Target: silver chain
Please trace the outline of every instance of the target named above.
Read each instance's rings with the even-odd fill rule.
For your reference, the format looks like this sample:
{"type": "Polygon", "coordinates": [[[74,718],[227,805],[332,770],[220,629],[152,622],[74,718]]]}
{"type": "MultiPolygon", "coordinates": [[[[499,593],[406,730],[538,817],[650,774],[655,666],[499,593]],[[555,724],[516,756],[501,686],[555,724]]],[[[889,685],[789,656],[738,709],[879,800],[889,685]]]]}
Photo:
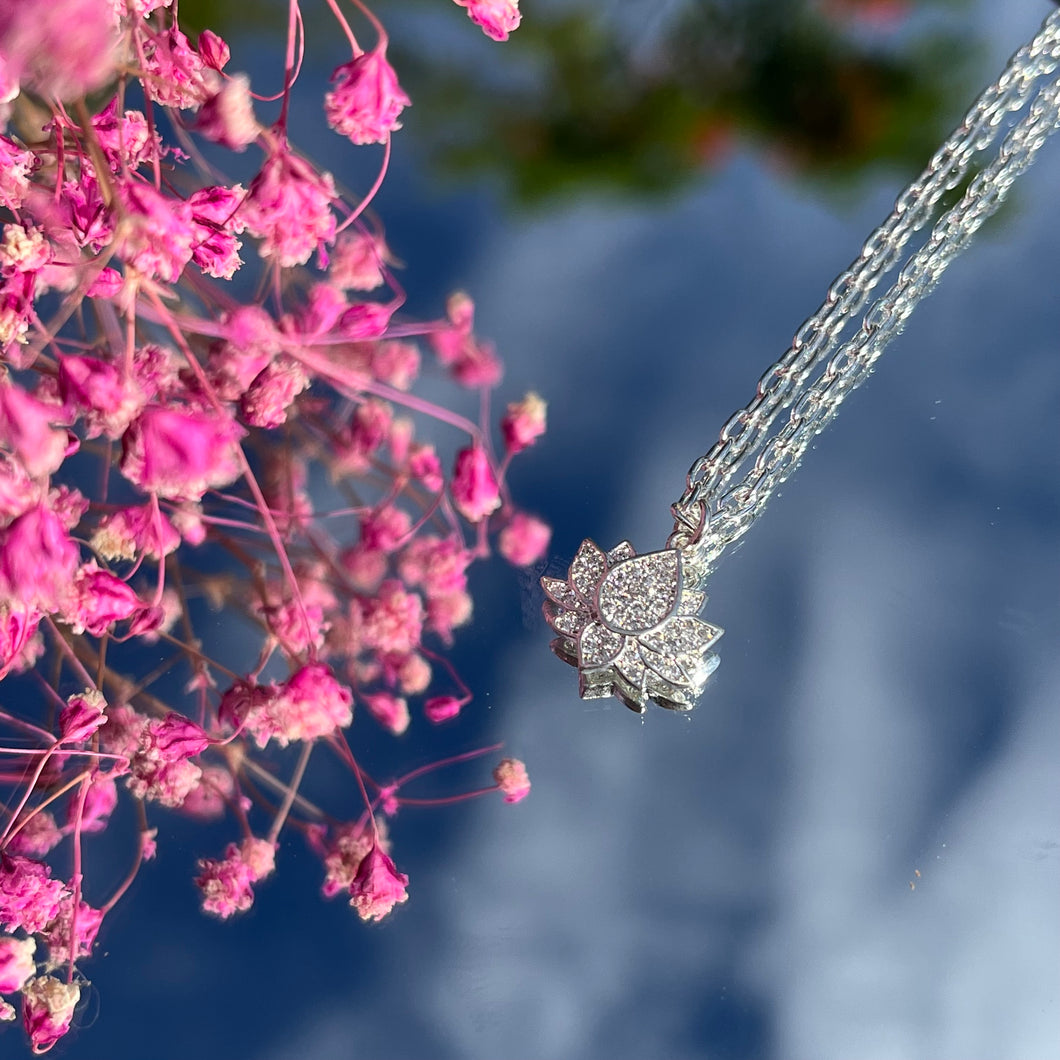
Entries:
{"type": "Polygon", "coordinates": [[[1014,55],[1001,77],[981,95],[956,130],[936,153],[922,174],[900,195],[890,216],[869,236],[855,262],[832,283],[823,306],[800,327],[789,350],[760,378],[753,400],[727,420],[715,445],[690,468],[684,494],[672,507],[676,525],[667,545],[682,550],[693,577],[702,581],[722,552],[751,526],[776,488],[794,471],[811,442],[830,422],[844,398],[867,378],[880,354],[985,220],[996,211],[1015,179],[1032,163],[1044,141],[1060,126],[1060,79],[1053,77],[1060,63],[1060,13],[1049,15],[1037,36],[1014,55]],[[979,155],[1005,135],[997,154],[978,172],[959,201],[940,215],[927,238],[901,269],[892,286],[866,312],[857,331],[845,338],[872,291],[901,261],[910,239],[930,222],[942,198],[963,182],[979,155]],[[742,468],[748,468],[739,481],[733,481],[742,468]],[[791,409],[786,419],[778,424],[785,409],[791,409]],[[1011,118],[1027,109],[1013,125],[1011,118]]]}

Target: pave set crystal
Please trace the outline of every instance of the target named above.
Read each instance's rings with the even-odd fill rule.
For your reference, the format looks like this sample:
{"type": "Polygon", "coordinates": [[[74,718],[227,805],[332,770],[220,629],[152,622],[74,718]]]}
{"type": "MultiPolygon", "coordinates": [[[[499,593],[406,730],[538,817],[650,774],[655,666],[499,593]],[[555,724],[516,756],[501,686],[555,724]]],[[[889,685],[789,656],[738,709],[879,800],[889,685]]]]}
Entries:
{"type": "Polygon", "coordinates": [[[590,540],[583,541],[572,563],[567,580],[545,577],[540,581],[548,598],[544,606],[545,619],[558,635],[550,647],[561,658],[579,669],[581,698],[618,697],[635,711],[643,712],[649,699],[661,706],[679,710],[691,710],[719,658],[709,650],[724,631],[696,617],[706,599],[703,593],[686,587],[681,553],[674,548],[638,556],[627,541],[606,553],[590,540]]]}

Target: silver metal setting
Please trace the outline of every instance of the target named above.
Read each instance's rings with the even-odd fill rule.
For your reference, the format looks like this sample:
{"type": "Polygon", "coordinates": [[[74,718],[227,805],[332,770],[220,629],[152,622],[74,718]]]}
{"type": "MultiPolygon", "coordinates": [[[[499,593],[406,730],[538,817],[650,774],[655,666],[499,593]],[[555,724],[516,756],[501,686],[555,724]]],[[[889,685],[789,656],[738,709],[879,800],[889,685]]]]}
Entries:
{"type": "Polygon", "coordinates": [[[691,710],[719,658],[709,650],[724,631],[696,617],[707,597],[686,583],[682,553],[674,548],[638,556],[627,541],[605,553],[592,540],[583,541],[572,563],[566,580],[544,577],[541,581],[548,599],[544,606],[545,619],[558,635],[551,645],[558,657],[579,668],[581,697],[586,699],[616,696],[634,711],[644,713],[648,699],[667,709],[691,710]]]}
{"type": "Polygon", "coordinates": [[[987,218],[992,215],[1060,122],[1060,10],[1047,17],[1038,34],[1014,55],[998,80],[986,89],[920,175],[897,199],[892,213],[867,239],[854,262],[833,282],[821,307],[800,327],[788,351],[761,376],[751,401],[727,420],[714,446],[689,469],[684,494],[671,506],[675,524],[664,551],[637,556],[627,542],[605,553],[589,540],[580,547],[566,580],[543,577],[546,619],[559,636],[551,644],[556,654],[579,669],[582,698],[617,696],[640,713],[649,699],[669,709],[690,710],[719,659],[709,649],[723,631],[695,618],[705,599],[702,589],[719,556],[749,529],[777,488],[795,470],[814,438],[832,421],[845,397],[867,379],[881,353],[987,218]],[[863,312],[872,293],[888,275],[896,275],[890,287],[863,312]],[[943,210],[943,198],[967,182],[960,200],[943,210]],[[930,226],[927,237],[913,238],[930,226]]]}

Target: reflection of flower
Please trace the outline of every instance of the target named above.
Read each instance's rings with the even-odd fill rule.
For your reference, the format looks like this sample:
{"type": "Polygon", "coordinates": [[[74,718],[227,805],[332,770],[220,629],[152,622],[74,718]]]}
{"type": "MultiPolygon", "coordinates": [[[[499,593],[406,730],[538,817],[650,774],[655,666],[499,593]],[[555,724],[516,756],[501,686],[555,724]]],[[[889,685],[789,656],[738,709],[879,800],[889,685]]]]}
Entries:
{"type": "Polygon", "coordinates": [[[601,698],[615,694],[633,710],[643,712],[648,698],[666,709],[690,710],[719,659],[708,650],[724,631],[695,617],[705,601],[705,594],[685,586],[681,552],[670,549],[638,556],[626,541],[605,554],[592,540],[583,541],[572,563],[567,580],[545,577],[541,583],[549,599],[543,607],[547,622],[560,635],[551,644],[556,655],[580,669],[580,693],[583,698],[601,698]]]}

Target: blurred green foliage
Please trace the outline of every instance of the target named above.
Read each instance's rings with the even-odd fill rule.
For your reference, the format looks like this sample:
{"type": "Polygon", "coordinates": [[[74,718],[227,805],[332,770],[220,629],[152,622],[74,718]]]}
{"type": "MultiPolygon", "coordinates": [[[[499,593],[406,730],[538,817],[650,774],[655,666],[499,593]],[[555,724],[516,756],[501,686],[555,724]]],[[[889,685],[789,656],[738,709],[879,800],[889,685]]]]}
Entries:
{"type": "MultiPolygon", "coordinates": [[[[643,196],[670,194],[695,180],[742,144],[767,154],[777,165],[816,180],[850,183],[882,164],[913,173],[924,163],[974,89],[968,82],[976,45],[954,27],[954,18],[925,17],[964,6],[967,0],[677,0],[673,2],[608,4],[575,1],[540,8],[525,0],[523,24],[504,45],[487,41],[450,0],[380,0],[375,9],[392,30],[390,56],[415,104],[408,124],[434,173],[460,180],[490,173],[506,195],[527,206],[562,196],[603,192],[643,196]],[[420,16],[443,31],[440,41],[419,32],[412,41],[399,28],[420,16]]],[[[250,27],[258,38],[275,32],[278,55],[287,18],[285,0],[181,0],[181,19],[194,28],[209,25],[234,38],[250,27]]],[[[335,35],[325,3],[303,0],[310,63],[318,33],[335,35]]],[[[346,3],[355,28],[366,25],[346,3]]]]}

